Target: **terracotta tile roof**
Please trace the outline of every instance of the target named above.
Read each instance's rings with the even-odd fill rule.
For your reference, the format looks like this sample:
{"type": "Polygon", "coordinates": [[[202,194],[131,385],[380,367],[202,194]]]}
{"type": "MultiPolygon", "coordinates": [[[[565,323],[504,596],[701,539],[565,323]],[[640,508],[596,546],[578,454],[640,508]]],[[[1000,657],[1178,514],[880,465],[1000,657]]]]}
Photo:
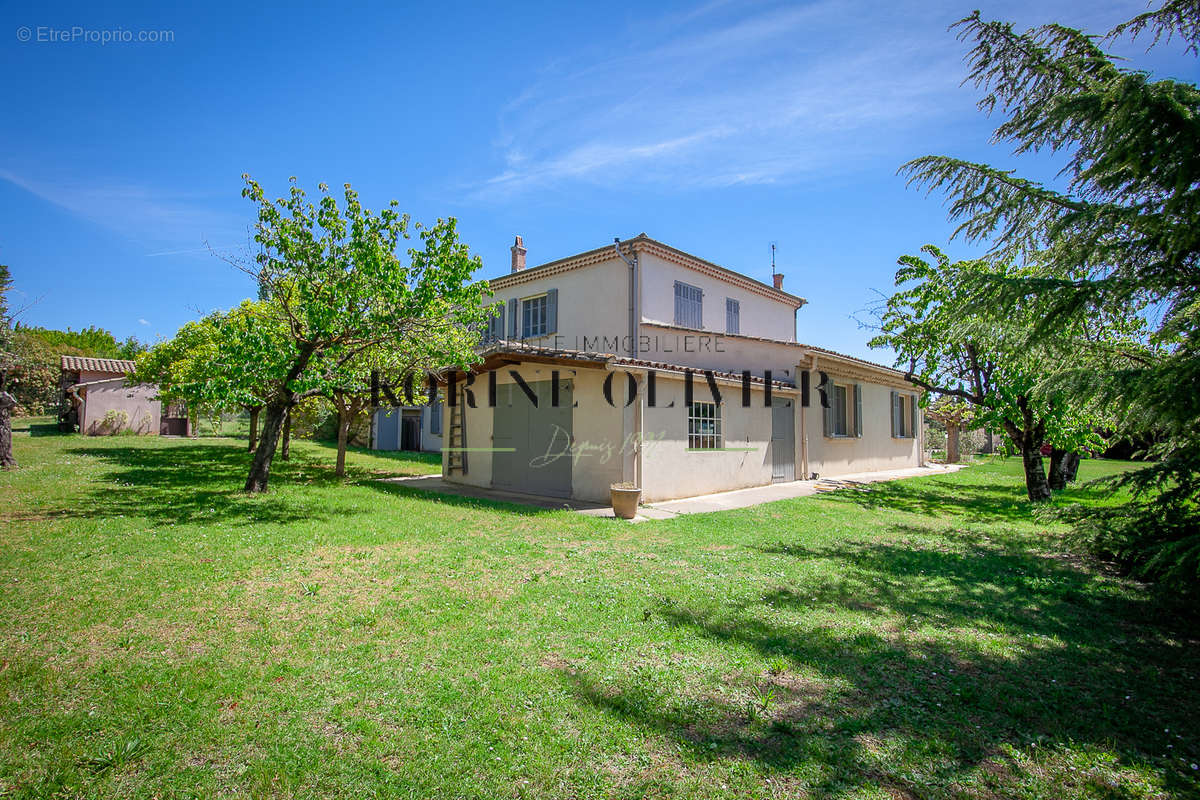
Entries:
{"type": "MultiPolygon", "coordinates": [[[[592,352],[541,347],[520,342],[500,340],[485,347],[478,352],[484,361],[476,367],[486,369],[489,359],[510,355],[555,361],[591,363],[600,366],[608,365],[625,366],[668,372],[682,373],[688,370],[697,375],[703,374],[705,368],[630,357],[612,353],[592,352]]],[[[716,378],[740,383],[744,377],[739,373],[717,370],[712,370],[716,378]]],[[[795,384],[789,381],[773,380],[771,385],[784,389],[795,389],[795,384]]],[[[751,384],[764,384],[763,378],[751,374],[751,384]]]]}
{"type": "Polygon", "coordinates": [[[61,368],[66,371],[78,372],[83,371],[110,373],[117,375],[123,375],[133,372],[135,368],[135,362],[131,360],[72,356],[62,355],[61,360],[61,368]]]}
{"type": "Polygon", "coordinates": [[[642,325],[698,334],[706,334],[710,336],[721,338],[739,339],[785,345],[812,351],[866,367],[905,378],[906,372],[898,369],[810,344],[742,334],[735,334],[684,327],[666,323],[645,321],[642,325]]]}

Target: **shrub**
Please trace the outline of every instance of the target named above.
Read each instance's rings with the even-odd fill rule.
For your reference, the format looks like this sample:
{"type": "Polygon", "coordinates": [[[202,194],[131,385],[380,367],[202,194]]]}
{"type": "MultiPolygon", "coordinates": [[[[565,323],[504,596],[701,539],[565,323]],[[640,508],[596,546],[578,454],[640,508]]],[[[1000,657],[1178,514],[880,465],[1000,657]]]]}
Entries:
{"type": "Polygon", "coordinates": [[[129,420],[129,416],[126,411],[118,409],[111,409],[105,413],[100,425],[100,431],[109,435],[115,435],[119,433],[128,426],[129,420]]]}

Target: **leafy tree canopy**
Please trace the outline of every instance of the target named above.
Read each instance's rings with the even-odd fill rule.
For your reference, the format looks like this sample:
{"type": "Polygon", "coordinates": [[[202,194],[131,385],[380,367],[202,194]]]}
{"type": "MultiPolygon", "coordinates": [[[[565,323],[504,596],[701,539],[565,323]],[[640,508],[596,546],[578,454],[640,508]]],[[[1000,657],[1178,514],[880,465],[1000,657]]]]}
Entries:
{"type": "Polygon", "coordinates": [[[105,358],[127,359],[132,360],[148,348],[133,335],[119,342],[111,332],[94,326],[90,326],[77,331],[70,328],[64,331],[35,326],[26,326],[18,324],[16,330],[28,337],[36,338],[53,349],[63,348],[63,353],[105,358]]]}
{"type": "Polygon", "coordinates": [[[228,342],[232,363],[255,373],[254,385],[266,386],[264,429],[246,485],[247,491],[265,491],[279,431],[288,409],[307,398],[360,390],[373,365],[403,370],[464,366],[474,360],[478,331],[488,318],[482,302],[488,294],[487,282],[471,280],[481,263],[458,238],[455,219],[440,220],[429,226],[413,223],[398,211],[395,200],[377,213],[365,208],[349,183],[344,186],[341,206],[324,184],[314,205],[293,179],[288,196],[271,201],[258,183],[247,176],[243,195],[259,209],[254,238],[260,249],[246,270],[255,277],[270,323],[238,329],[228,342]],[[414,238],[420,246],[405,246],[414,238]]]}
{"type": "Polygon", "coordinates": [[[991,244],[986,260],[995,265],[1015,263],[1029,267],[1014,274],[1001,270],[983,272],[958,288],[977,305],[1011,311],[1035,297],[1043,313],[1023,330],[1030,343],[1049,331],[1106,314],[1150,319],[1150,351],[1098,367],[1093,361],[1068,357],[1056,375],[1059,385],[1135,429],[1161,431],[1161,442],[1152,451],[1159,463],[1118,479],[1135,493],[1130,506],[1077,515],[1080,533],[1102,553],[1117,557],[1139,575],[1164,579],[1188,592],[1200,588],[1200,391],[1200,248],[1200,92],[1194,83],[1160,78],[1122,64],[1103,49],[1106,41],[1147,36],[1152,47],[1174,44],[1200,56],[1200,5],[1193,0],[1172,0],[1098,37],[1054,23],[1020,33],[1009,24],[971,15],[957,24],[961,39],[972,42],[968,78],[984,91],[980,109],[1002,115],[994,140],[1011,143],[1017,154],[1045,152],[1062,158],[1063,188],[1055,188],[982,163],[945,156],[920,157],[901,168],[915,186],[947,192],[959,235],[991,244]]]}

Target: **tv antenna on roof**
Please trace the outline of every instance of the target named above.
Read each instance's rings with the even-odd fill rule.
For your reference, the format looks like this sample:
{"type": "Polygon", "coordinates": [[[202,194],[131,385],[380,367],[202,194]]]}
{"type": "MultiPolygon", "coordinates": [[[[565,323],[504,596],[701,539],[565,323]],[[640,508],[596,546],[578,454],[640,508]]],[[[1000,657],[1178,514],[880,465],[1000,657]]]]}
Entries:
{"type": "Polygon", "coordinates": [[[777,243],[773,241],[770,243],[771,255],[771,272],[773,278],[776,274],[776,255],[777,243]]]}

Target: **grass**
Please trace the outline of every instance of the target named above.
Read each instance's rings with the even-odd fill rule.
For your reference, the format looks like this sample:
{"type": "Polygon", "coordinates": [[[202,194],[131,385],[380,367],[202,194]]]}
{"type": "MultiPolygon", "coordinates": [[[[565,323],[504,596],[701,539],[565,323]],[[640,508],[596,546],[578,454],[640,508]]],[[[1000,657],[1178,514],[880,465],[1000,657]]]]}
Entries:
{"type": "MultiPolygon", "coordinates": [[[[0,476],[0,797],[552,797],[1141,798],[1198,795],[1200,662],[1194,623],[1170,613],[1143,588],[1064,551],[1057,528],[1035,521],[1024,502],[1018,462],[989,460],[961,472],[725,512],[636,525],[459,498],[434,498],[373,478],[436,471],[429,457],[352,452],[346,482],[333,478],[331,448],[296,441],[291,463],[277,463],[270,495],[249,498],[238,491],[250,458],[235,441],[49,435],[45,422],[22,420],[14,441],[21,469],[0,476]]],[[[1130,465],[1085,460],[1083,479],[1130,465]]],[[[1107,502],[1092,491],[1076,489],[1078,502],[1107,502]]]]}

